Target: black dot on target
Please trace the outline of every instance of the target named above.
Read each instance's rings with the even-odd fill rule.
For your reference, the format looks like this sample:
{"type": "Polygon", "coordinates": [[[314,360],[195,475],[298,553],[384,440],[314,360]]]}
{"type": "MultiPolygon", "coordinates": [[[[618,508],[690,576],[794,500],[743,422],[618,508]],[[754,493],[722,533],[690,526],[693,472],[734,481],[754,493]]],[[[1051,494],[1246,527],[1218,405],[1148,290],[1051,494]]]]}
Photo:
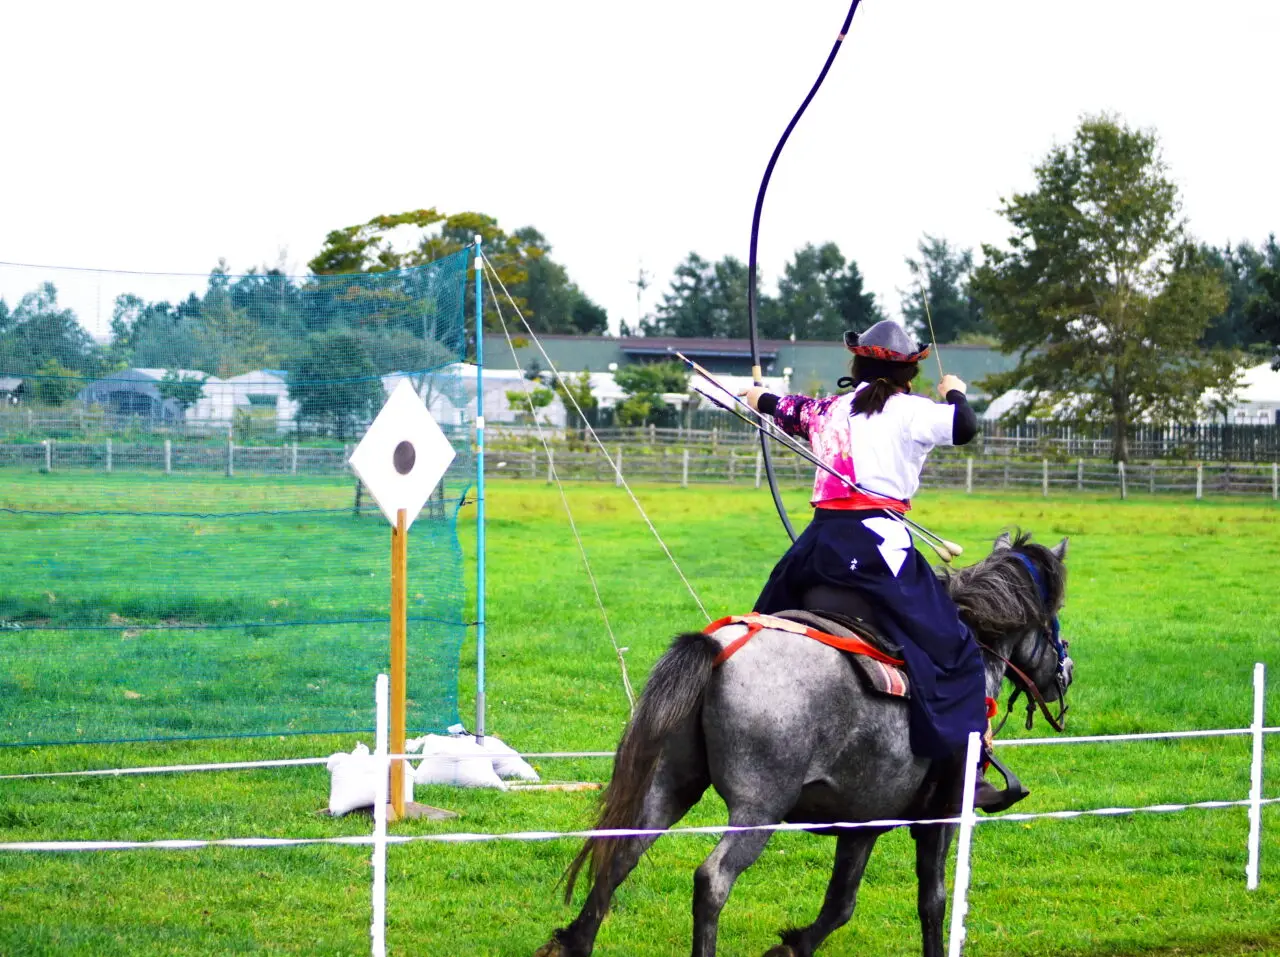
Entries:
{"type": "Polygon", "coordinates": [[[402,475],[406,475],[413,469],[416,459],[416,452],[412,443],[408,441],[401,441],[396,447],[393,453],[393,463],[397,472],[402,475]]]}

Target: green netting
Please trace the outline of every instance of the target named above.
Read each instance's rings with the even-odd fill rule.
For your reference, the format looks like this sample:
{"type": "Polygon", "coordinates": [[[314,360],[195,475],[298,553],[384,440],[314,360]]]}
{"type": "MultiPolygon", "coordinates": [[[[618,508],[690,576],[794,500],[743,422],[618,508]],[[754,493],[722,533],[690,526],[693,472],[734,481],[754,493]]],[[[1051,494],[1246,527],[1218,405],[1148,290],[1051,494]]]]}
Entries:
{"type": "Polygon", "coordinates": [[[409,554],[409,724],[414,729],[439,730],[457,722],[457,670],[469,612],[455,521],[475,471],[470,436],[477,392],[464,316],[468,258],[465,252],[413,270],[344,276],[214,275],[183,297],[172,292],[179,277],[0,266],[0,524],[0,745],[368,730],[372,725],[373,676],[388,668],[389,527],[345,462],[390,389],[408,377],[454,444],[458,456],[411,531],[409,554]],[[105,331],[91,313],[106,288],[112,314],[105,331]]]}

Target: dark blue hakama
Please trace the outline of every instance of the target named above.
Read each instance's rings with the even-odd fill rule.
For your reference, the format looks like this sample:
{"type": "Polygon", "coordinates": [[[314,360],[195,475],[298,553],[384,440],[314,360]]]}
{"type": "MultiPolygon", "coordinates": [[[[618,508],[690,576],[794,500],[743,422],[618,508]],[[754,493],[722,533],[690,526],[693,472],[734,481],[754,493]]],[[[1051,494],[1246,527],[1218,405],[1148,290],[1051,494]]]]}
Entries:
{"type": "Polygon", "coordinates": [[[912,750],[922,758],[949,758],[965,747],[969,732],[986,728],[985,679],[983,663],[975,638],[927,560],[915,549],[901,527],[879,511],[818,509],[811,523],[778,562],[755,605],[755,611],[765,614],[803,608],[803,594],[818,584],[855,590],[875,608],[876,623],[885,636],[900,644],[911,682],[910,729],[912,750]]]}

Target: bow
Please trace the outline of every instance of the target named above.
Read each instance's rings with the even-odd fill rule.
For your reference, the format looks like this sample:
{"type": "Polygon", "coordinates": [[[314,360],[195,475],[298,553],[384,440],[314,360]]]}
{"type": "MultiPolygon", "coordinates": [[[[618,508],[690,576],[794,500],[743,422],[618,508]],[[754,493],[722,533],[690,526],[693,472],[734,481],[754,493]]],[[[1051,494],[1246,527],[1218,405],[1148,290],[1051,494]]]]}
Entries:
{"type": "MultiPolygon", "coordinates": [[[[748,327],[752,364],[752,375],[755,386],[763,385],[757,334],[757,252],[759,228],[764,199],[771,176],[780,154],[790,135],[824,81],[845,38],[860,0],[852,0],[838,35],[816,80],[777,143],[769,160],[760,185],[753,213],[749,255],[748,307],[748,327]]],[[[767,437],[761,432],[762,460],[775,506],[785,530],[792,541],[796,540],[796,534],[782,500],[773,469],[770,445],[767,437]]]]}

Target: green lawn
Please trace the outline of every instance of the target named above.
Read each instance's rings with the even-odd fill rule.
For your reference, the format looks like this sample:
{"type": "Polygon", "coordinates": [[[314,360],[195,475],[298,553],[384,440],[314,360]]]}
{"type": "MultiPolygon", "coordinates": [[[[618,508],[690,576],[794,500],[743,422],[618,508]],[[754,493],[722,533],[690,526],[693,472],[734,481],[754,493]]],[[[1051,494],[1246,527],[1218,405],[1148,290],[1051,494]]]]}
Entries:
{"type": "MultiPolygon", "coordinates": [[[[1279,668],[1280,613],[1271,579],[1280,557],[1280,511],[1269,503],[976,495],[930,493],[919,500],[916,517],[979,556],[1002,527],[1020,525],[1046,541],[1071,536],[1069,601],[1062,620],[1078,666],[1070,729],[1075,734],[1244,726],[1250,720],[1252,664],[1279,668]]],[[[1280,954],[1280,812],[1265,813],[1262,888],[1244,891],[1246,812],[1230,810],[1136,817],[987,825],[977,830],[968,953],[976,955],[1280,954]]],[[[220,849],[68,855],[0,853],[0,954],[368,953],[368,850],[325,846],[292,850],[220,849]]],[[[611,748],[627,716],[616,663],[554,489],[510,480],[489,486],[489,729],[524,751],[611,748]]],[[[314,813],[327,801],[327,773],[311,768],[133,778],[0,782],[0,840],[335,835],[365,832],[368,819],[329,820],[314,813]]],[[[555,841],[457,846],[422,843],[389,849],[388,940],[392,953],[528,954],[574,912],[559,903],[557,881],[577,846],[555,841]]],[[[1248,741],[1239,739],[1021,749],[1006,752],[1034,793],[1019,809],[1042,810],[1243,798],[1248,791],[1248,741]]],[[[701,625],[698,610],[620,489],[582,484],[568,492],[614,628],[638,684],[673,633],[701,625]]],[[[784,542],[766,494],[743,489],[651,487],[637,491],[712,616],[747,609],[784,542]]],[[[811,920],[821,896],[833,846],[829,838],[780,834],[736,888],[722,920],[722,954],[759,954],[778,928],[811,920]]],[[[714,841],[690,836],[661,841],[621,892],[596,953],[658,957],[687,951],[692,872],[714,841]]],[[[357,735],[0,749],[0,773],[323,754],[351,747],[357,735]]],[[[345,481],[95,477],[99,507],[144,501],[151,510],[250,509],[272,501],[341,508],[351,500],[345,481]]],[[[873,858],[854,921],[830,940],[824,954],[884,955],[918,952],[910,840],[893,833],[873,858]]],[[[590,793],[479,793],[419,789],[419,799],[461,812],[457,822],[396,824],[398,833],[583,828],[593,820],[590,793]]],[[[386,583],[367,575],[333,594],[351,541],[339,536],[322,549],[323,562],[294,572],[300,602],[353,601],[363,588],[371,611],[385,607],[386,583]]],[[[0,483],[0,507],[87,508],[73,477],[6,475],[0,483]]],[[[181,574],[189,598],[213,615],[236,576],[198,575],[157,548],[147,554],[153,582],[181,574]]],[[[91,603],[120,592],[89,584],[94,560],[104,581],[115,569],[113,528],[99,527],[100,560],[87,555],[64,587],[91,603]]],[[[604,780],[607,760],[538,761],[549,780],[604,780]]],[[[38,552],[45,532],[37,523],[11,534],[0,557],[38,552]]],[[[0,601],[40,594],[29,570],[11,569],[0,601]]],[[[475,648],[464,646],[462,714],[471,711],[475,648]]],[[[721,823],[723,806],[709,796],[687,822],[721,823]]],[[[153,611],[160,600],[139,575],[125,588],[153,611]]],[[[472,554],[475,509],[462,512],[462,551],[472,554]]],[[[427,587],[429,559],[413,565],[409,590],[427,587]]],[[[295,531],[272,524],[259,544],[295,531]]],[[[1280,725],[1280,702],[1271,702],[1267,723],[1280,725]]],[[[803,514],[803,492],[795,491],[793,513],[803,514]]],[[[1274,782],[1280,756],[1266,766],[1274,782]]]]}

